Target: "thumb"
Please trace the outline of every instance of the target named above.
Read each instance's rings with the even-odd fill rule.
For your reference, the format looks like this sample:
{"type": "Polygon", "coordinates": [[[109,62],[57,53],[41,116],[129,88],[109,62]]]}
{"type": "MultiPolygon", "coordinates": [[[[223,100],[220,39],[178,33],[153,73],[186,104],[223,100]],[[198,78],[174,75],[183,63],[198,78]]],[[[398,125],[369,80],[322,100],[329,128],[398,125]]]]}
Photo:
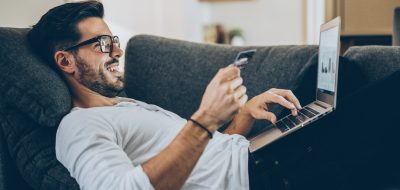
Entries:
{"type": "Polygon", "coordinates": [[[260,119],[264,119],[268,120],[273,123],[275,124],[277,119],[274,113],[265,111],[262,111],[262,113],[260,115],[261,118],[257,118],[260,119]]]}

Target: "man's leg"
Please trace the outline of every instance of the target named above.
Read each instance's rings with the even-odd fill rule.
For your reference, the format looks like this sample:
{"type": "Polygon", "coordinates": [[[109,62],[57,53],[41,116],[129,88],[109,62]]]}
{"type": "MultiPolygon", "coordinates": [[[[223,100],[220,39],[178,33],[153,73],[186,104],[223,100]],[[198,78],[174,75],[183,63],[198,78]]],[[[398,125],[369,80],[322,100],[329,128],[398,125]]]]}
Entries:
{"type": "Polygon", "coordinates": [[[258,165],[256,165],[256,160],[251,153],[250,155],[249,153],[249,161],[248,159],[249,167],[249,174],[250,190],[263,190],[268,189],[279,190],[284,189],[284,185],[282,182],[281,177],[277,172],[267,169],[268,172],[265,172],[265,169],[264,169],[258,165]]]}
{"type": "MultiPolygon", "coordinates": [[[[286,163],[280,164],[276,171],[270,171],[268,176],[259,176],[259,185],[266,181],[268,186],[276,182],[275,174],[283,188],[290,189],[374,189],[381,188],[382,183],[389,185],[399,176],[393,168],[400,170],[399,157],[395,152],[400,144],[400,124],[396,122],[400,116],[400,70],[386,78],[374,83],[370,84],[339,100],[338,108],[334,112],[288,137],[270,147],[277,146],[262,157],[269,157],[286,152],[287,157],[286,163]],[[303,153],[302,148],[308,146],[310,143],[310,153],[303,153]],[[297,148],[299,153],[292,153],[297,148]],[[303,157],[301,158],[293,158],[289,157],[303,157]],[[297,146],[304,142],[304,145],[297,146]]],[[[256,167],[255,172],[259,172],[256,167]]]]}
{"type": "Polygon", "coordinates": [[[386,78],[364,87],[358,90],[352,94],[340,100],[336,111],[320,121],[309,127],[314,127],[312,134],[315,138],[315,155],[319,156],[324,164],[331,161],[342,167],[347,177],[346,183],[355,189],[381,189],[390,187],[390,185],[398,185],[400,184],[391,184],[400,180],[399,176],[400,169],[399,165],[400,137],[400,70],[386,78]]]}

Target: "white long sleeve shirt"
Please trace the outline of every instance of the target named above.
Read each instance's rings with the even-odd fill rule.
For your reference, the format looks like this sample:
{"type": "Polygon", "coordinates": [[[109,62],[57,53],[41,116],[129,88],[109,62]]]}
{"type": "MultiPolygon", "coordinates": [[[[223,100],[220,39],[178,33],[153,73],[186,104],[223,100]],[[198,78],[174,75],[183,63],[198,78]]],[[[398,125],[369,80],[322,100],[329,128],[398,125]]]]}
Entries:
{"type": "MultiPolygon", "coordinates": [[[[130,99],[122,98],[116,106],[87,108],[75,108],[67,115],[63,119],[58,129],[56,137],[56,157],[68,170],[83,190],[115,190],[154,189],[141,165],[162,151],[176,136],[185,125],[187,121],[174,114],[159,107],[130,99]]],[[[190,190],[231,189],[249,189],[248,170],[248,149],[249,143],[243,136],[222,134],[216,131],[212,140],[211,139],[196,165],[182,188],[190,190]]]]}

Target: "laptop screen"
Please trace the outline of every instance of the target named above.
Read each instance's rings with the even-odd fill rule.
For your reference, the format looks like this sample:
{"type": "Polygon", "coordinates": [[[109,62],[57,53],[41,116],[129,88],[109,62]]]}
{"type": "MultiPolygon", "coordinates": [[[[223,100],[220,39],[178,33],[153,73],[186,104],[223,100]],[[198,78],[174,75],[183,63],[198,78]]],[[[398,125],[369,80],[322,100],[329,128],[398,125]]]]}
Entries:
{"type": "Polygon", "coordinates": [[[320,40],[319,44],[318,65],[317,93],[317,99],[331,105],[335,107],[336,105],[336,96],[338,69],[338,64],[340,32],[340,18],[337,18],[321,26],[320,40]]]}

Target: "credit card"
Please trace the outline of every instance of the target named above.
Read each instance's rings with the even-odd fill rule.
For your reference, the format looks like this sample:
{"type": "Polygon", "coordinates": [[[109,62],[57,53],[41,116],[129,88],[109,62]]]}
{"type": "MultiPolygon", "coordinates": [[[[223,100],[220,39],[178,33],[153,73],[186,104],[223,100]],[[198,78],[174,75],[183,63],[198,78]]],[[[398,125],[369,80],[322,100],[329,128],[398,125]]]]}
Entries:
{"type": "Polygon", "coordinates": [[[233,64],[240,69],[241,69],[245,68],[248,63],[249,63],[251,59],[254,55],[257,50],[255,49],[250,49],[252,50],[247,50],[239,52],[237,55],[233,64]]]}

